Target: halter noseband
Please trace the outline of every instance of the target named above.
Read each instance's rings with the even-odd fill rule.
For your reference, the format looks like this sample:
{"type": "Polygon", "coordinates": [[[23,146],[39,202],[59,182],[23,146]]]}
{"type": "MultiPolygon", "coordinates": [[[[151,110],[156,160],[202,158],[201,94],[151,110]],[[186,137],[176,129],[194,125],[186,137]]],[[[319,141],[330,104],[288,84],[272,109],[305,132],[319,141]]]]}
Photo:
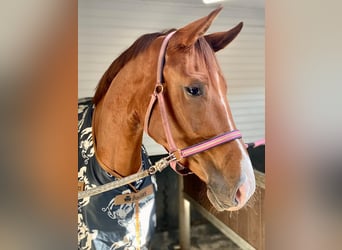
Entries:
{"type": "Polygon", "coordinates": [[[186,175],[192,172],[187,168],[178,163],[182,158],[186,158],[198,153],[202,152],[225,143],[238,139],[243,138],[239,130],[235,130],[228,132],[224,133],[194,145],[181,149],[177,148],[174,140],[172,135],[168,119],[166,109],[163,93],[164,88],[163,73],[163,69],[165,60],[165,56],[167,45],[169,40],[176,31],[173,31],[167,35],[163,41],[159,54],[158,60],[157,71],[157,79],[154,91],[151,98],[145,117],[144,129],[147,134],[149,134],[148,131],[149,123],[152,113],[155,102],[158,100],[159,104],[159,110],[161,115],[164,132],[166,136],[167,142],[169,146],[169,155],[172,160],[169,165],[178,173],[182,175],[186,175]]]}

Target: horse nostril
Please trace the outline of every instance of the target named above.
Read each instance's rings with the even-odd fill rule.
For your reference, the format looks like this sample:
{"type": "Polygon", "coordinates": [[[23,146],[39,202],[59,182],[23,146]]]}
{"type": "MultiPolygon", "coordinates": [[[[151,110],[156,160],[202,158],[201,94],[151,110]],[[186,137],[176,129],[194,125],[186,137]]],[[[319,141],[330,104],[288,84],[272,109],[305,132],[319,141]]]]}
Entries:
{"type": "Polygon", "coordinates": [[[241,195],[242,195],[239,187],[238,189],[235,196],[235,201],[238,205],[241,201],[241,195]]]}

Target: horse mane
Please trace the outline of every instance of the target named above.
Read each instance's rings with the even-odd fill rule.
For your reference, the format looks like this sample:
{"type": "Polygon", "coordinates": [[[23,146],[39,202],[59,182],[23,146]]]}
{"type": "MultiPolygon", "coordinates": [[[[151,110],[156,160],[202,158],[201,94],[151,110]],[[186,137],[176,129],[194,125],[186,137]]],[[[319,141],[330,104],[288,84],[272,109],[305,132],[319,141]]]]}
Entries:
{"type": "Polygon", "coordinates": [[[130,60],[135,58],[139,54],[148,48],[151,43],[159,36],[166,35],[176,29],[172,29],[165,31],[146,34],[141,36],[126,50],[118,57],[114,60],[106,71],[101,78],[96,88],[95,94],[92,100],[95,105],[101,100],[108,90],[113,80],[118,73],[130,60]]]}

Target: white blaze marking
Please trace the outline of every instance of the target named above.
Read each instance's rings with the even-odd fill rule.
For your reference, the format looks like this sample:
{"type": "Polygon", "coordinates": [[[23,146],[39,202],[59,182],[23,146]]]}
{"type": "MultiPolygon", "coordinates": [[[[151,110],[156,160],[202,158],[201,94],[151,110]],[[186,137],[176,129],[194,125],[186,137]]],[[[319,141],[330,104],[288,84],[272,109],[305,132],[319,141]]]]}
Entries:
{"type": "Polygon", "coordinates": [[[243,203],[246,203],[253,194],[255,190],[256,186],[254,173],[252,165],[248,155],[247,154],[245,150],[245,146],[241,142],[239,139],[238,143],[242,156],[240,163],[242,172],[241,175],[246,175],[246,178],[245,183],[241,184],[243,185],[246,193],[244,195],[245,201],[244,199],[243,203]]]}
{"type": "Polygon", "coordinates": [[[216,82],[219,93],[220,100],[224,108],[226,117],[226,120],[228,124],[229,128],[233,128],[232,123],[229,118],[228,113],[229,115],[228,110],[228,108],[225,102],[225,96],[222,92],[220,86],[219,75],[216,71],[215,78],[215,82],[216,82]]]}
{"type": "MultiPolygon", "coordinates": [[[[253,194],[255,190],[255,179],[252,165],[248,155],[246,151],[245,152],[245,147],[241,140],[237,140],[238,145],[241,153],[241,157],[240,164],[242,172],[241,175],[246,175],[247,179],[246,177],[245,183],[242,184],[243,186],[242,192],[246,192],[242,195],[242,204],[239,204],[239,206],[235,208],[231,208],[232,210],[230,211],[241,208],[249,199],[253,194]]],[[[220,100],[224,108],[227,122],[229,126],[229,128],[233,128],[232,122],[229,118],[228,114],[228,108],[225,101],[225,96],[222,92],[219,83],[219,76],[217,72],[216,71],[215,78],[215,82],[216,82],[219,93],[220,100]]]]}

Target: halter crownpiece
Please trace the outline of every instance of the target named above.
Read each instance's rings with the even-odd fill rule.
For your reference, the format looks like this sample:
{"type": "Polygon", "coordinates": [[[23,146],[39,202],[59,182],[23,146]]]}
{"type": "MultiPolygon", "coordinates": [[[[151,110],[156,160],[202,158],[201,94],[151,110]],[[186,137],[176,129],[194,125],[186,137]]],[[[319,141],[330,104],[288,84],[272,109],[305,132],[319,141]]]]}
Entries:
{"type": "Polygon", "coordinates": [[[159,54],[157,68],[157,76],[155,88],[150,101],[145,117],[144,130],[148,134],[148,130],[150,118],[151,117],[154,105],[158,100],[159,104],[159,109],[162,121],[163,128],[167,141],[169,148],[169,156],[173,159],[170,163],[170,165],[178,174],[185,175],[192,173],[189,169],[178,163],[182,158],[186,158],[199,153],[220,145],[234,140],[242,138],[242,136],[239,130],[235,130],[228,132],[222,134],[188,147],[181,149],[177,148],[176,144],[173,138],[170,127],[167,114],[166,109],[163,92],[164,91],[163,70],[164,65],[165,61],[165,56],[167,45],[172,35],[177,31],[173,31],[166,36],[163,41],[159,54]]]}

